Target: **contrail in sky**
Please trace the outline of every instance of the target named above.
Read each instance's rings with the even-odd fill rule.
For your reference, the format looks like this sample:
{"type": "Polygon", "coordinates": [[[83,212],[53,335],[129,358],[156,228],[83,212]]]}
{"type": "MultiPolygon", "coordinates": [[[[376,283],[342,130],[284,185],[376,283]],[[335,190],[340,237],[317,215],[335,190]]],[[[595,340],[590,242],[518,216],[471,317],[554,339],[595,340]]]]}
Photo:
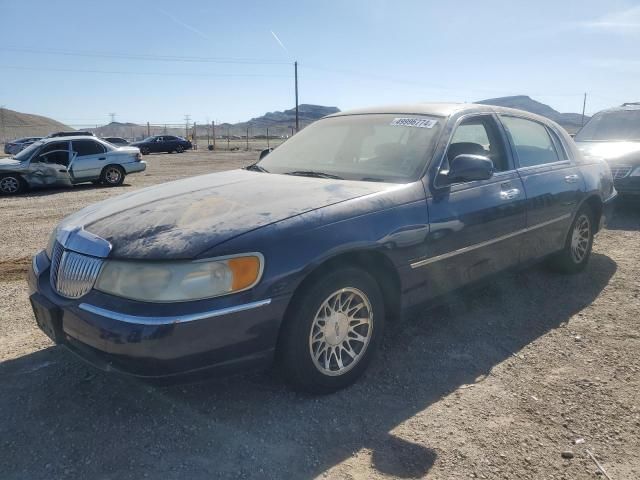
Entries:
{"type": "Polygon", "coordinates": [[[207,40],[211,40],[211,38],[201,31],[194,27],[190,25],[183,22],[169,13],[163,10],[159,10],[159,12],[166,16],[176,23],[207,40]]]}
{"type": "Polygon", "coordinates": [[[287,55],[291,55],[290,54],[288,50],[283,43],[276,34],[272,30],[271,33],[274,38],[277,42],[283,49],[287,54],[287,55]]]}

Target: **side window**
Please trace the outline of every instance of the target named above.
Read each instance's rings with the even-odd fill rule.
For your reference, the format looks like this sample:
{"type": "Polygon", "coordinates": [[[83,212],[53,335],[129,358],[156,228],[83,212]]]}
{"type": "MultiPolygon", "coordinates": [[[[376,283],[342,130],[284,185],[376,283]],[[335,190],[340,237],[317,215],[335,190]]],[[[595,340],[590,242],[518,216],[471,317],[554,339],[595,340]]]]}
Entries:
{"type": "Polygon", "coordinates": [[[551,128],[547,128],[551,136],[557,152],[560,159],[563,160],[568,160],[569,158],[566,151],[565,147],[560,137],[556,131],[551,128]]]}
{"type": "Polygon", "coordinates": [[[555,148],[554,144],[545,126],[537,122],[517,117],[505,116],[501,116],[502,122],[510,138],[517,153],[520,167],[527,167],[541,165],[556,162],[560,160],[555,148]]]}
{"type": "Polygon", "coordinates": [[[164,141],[164,137],[156,137],[156,142],[162,142],[164,141]]]}
{"type": "Polygon", "coordinates": [[[105,148],[97,142],[90,140],[73,140],[72,143],[72,150],[76,153],[78,157],[100,154],[105,152],[105,148]]]}
{"type": "Polygon", "coordinates": [[[38,156],[37,161],[44,163],[68,166],[69,160],[68,142],[52,142],[43,147],[38,156]]]}
{"type": "Polygon", "coordinates": [[[457,156],[463,154],[469,154],[485,156],[492,160],[496,171],[505,171],[509,170],[509,164],[502,139],[495,121],[492,116],[486,115],[480,115],[464,120],[456,129],[452,137],[446,154],[444,167],[447,169],[451,161],[457,156]]]}
{"type": "Polygon", "coordinates": [[[170,136],[165,136],[164,139],[166,141],[175,141],[177,140],[176,137],[170,136]]]}

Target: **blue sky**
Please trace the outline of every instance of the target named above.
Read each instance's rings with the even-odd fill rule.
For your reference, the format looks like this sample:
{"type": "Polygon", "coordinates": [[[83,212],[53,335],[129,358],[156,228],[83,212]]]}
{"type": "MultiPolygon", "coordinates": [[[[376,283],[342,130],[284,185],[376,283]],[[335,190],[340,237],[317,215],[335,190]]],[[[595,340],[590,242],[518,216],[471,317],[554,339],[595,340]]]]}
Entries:
{"type": "Polygon", "coordinates": [[[562,111],[581,111],[583,92],[588,92],[587,113],[627,101],[640,101],[640,2],[616,1],[450,1],[402,0],[244,1],[240,2],[192,0],[188,2],[117,0],[107,2],[31,0],[0,0],[1,35],[0,48],[0,104],[15,110],[46,115],[74,125],[107,123],[111,111],[119,121],[163,123],[182,123],[185,113],[198,122],[214,120],[234,122],[293,106],[293,59],[300,61],[300,102],[337,106],[342,109],[378,104],[421,101],[469,101],[514,94],[527,94],[562,111]]]}

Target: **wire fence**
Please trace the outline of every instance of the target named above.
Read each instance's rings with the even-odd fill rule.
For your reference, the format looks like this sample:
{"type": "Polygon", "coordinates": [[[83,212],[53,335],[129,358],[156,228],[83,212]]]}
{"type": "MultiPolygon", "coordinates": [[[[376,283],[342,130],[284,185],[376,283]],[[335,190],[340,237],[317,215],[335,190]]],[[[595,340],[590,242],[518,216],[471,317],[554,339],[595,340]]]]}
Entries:
{"type": "MultiPolygon", "coordinates": [[[[130,142],[139,141],[151,136],[176,136],[189,139],[197,150],[205,149],[226,151],[247,150],[262,150],[266,148],[275,148],[295,134],[295,127],[281,124],[264,125],[238,124],[192,123],[186,124],[149,122],[145,124],[122,123],[114,122],[106,125],[88,124],[56,125],[40,123],[9,124],[0,122],[0,146],[21,138],[42,137],[58,131],[89,131],[102,138],[117,137],[123,138],[130,142]]],[[[304,127],[313,122],[301,122],[300,128],[304,127]]]]}

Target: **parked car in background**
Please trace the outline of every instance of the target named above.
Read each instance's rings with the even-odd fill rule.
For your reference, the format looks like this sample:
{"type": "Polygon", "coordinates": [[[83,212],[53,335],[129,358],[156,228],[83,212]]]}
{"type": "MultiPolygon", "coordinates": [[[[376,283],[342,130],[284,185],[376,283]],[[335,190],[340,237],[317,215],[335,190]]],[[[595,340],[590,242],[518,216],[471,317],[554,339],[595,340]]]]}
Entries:
{"type": "Polygon", "coordinates": [[[139,149],[132,147],[118,147],[97,138],[81,137],[55,137],[40,140],[12,157],[0,160],[0,194],[10,195],[18,193],[28,187],[32,188],[50,186],[69,186],[84,182],[102,183],[108,186],[117,186],[122,184],[127,174],[144,171],[147,164],[142,161],[139,149]]]}
{"type": "Polygon", "coordinates": [[[43,137],[22,137],[24,138],[19,138],[7,143],[5,143],[4,148],[4,153],[12,155],[16,154],[28,146],[37,141],[43,137]]]}
{"type": "Polygon", "coordinates": [[[121,137],[105,137],[102,139],[114,145],[119,146],[125,146],[129,145],[129,142],[125,139],[121,137]]]}
{"type": "Polygon", "coordinates": [[[162,152],[171,153],[175,152],[180,153],[192,148],[191,142],[180,137],[169,135],[160,135],[156,136],[151,136],[141,141],[131,143],[132,146],[138,147],[143,155],[146,155],[150,153],[158,153],[162,152]]]}
{"type": "Polygon", "coordinates": [[[55,132],[50,134],[46,137],[44,138],[66,137],[79,136],[91,136],[95,137],[95,134],[91,132],[87,131],[62,131],[58,132],[55,132]]]}
{"type": "Polygon", "coordinates": [[[604,110],[594,115],[589,121],[573,138],[584,155],[606,159],[612,171],[615,187],[623,198],[640,200],[640,103],[626,103],[621,106],[604,110]]]}
{"type": "Polygon", "coordinates": [[[420,104],[365,109],[339,113],[314,122],[249,168],[195,177],[144,189],[91,206],[63,220],[52,233],[48,247],[34,258],[28,282],[37,324],[52,338],[102,368],[143,376],[172,376],[206,369],[217,373],[269,366],[275,358],[294,387],[315,392],[329,392],[350,385],[364,372],[380,342],[386,319],[397,317],[402,311],[509,268],[545,258],[554,269],[571,274],[583,270],[589,261],[593,239],[604,222],[616,195],[609,168],[603,160],[585,160],[563,128],[546,118],[513,109],[469,104],[420,104]]]}

